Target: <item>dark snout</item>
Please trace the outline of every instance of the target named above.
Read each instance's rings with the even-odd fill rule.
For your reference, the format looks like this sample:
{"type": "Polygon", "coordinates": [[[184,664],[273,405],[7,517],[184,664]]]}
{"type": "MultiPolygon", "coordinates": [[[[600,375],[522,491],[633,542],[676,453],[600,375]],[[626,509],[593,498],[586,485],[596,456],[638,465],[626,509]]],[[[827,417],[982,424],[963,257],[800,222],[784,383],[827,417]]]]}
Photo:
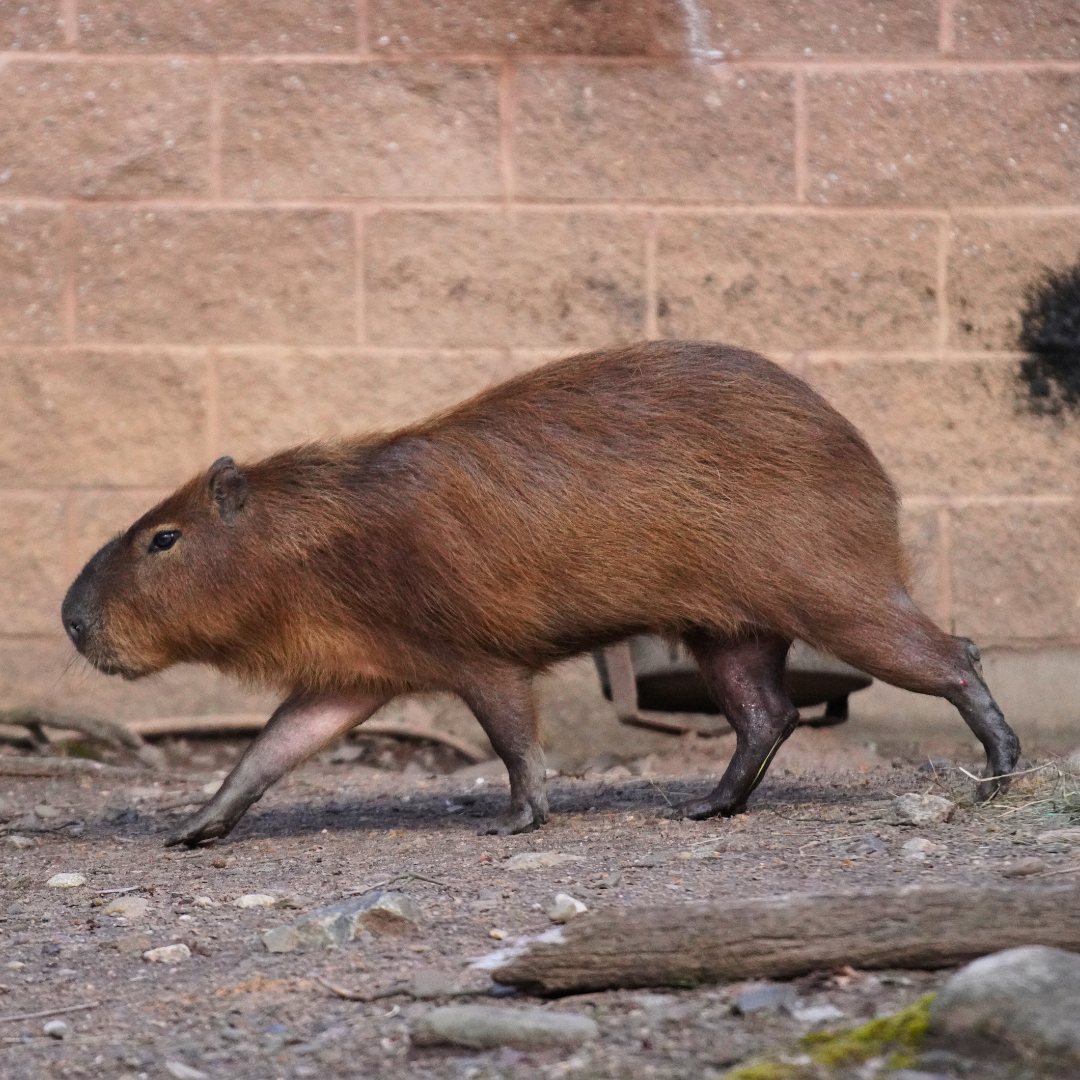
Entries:
{"type": "Polygon", "coordinates": [[[69,639],[80,653],[94,661],[94,643],[101,630],[101,617],[99,597],[99,584],[100,568],[118,541],[113,541],[98,552],[83,569],[70,587],[63,602],[61,612],[64,629],[69,639]]]}

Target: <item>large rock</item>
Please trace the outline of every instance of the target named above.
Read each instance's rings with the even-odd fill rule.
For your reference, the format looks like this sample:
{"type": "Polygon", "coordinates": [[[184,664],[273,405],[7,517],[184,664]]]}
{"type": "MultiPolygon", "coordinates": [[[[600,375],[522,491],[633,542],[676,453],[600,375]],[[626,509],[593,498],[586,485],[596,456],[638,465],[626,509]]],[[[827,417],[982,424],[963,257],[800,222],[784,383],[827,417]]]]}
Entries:
{"type": "Polygon", "coordinates": [[[412,1040],[419,1045],[451,1044],[476,1049],[489,1049],[504,1046],[527,1051],[557,1046],[576,1047],[598,1035],[597,1025],[589,1018],[576,1013],[548,1011],[540,1008],[519,1009],[484,1005],[462,1005],[435,1008],[414,1022],[412,1040]]]}
{"type": "Polygon", "coordinates": [[[415,930],[416,909],[412,902],[401,893],[376,891],[316,910],[298,919],[292,925],[275,927],[264,934],[262,939],[267,951],[274,953],[287,952],[296,950],[337,948],[355,939],[364,931],[402,936],[415,930]]]}
{"type": "Polygon", "coordinates": [[[1042,946],[1028,946],[993,954],[972,962],[950,978],[931,1006],[929,1017],[931,1042],[975,1056],[997,1058],[1004,1052],[1040,1062],[1044,1070],[1063,1076],[1080,1076],[1080,954],[1042,946]]]}

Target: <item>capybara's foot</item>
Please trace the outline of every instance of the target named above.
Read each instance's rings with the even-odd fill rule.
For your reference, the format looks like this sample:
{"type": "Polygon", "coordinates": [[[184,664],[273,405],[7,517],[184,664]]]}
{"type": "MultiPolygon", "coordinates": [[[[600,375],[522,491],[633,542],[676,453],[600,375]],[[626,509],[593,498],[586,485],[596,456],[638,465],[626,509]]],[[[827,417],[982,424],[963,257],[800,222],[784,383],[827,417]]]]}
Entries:
{"type": "Polygon", "coordinates": [[[494,818],[479,830],[479,835],[511,835],[535,831],[548,820],[547,805],[535,805],[527,802],[524,807],[510,810],[507,814],[494,818]]]}
{"type": "Polygon", "coordinates": [[[984,802],[989,801],[1007,792],[1011,782],[1011,778],[1007,776],[997,776],[993,778],[979,781],[976,785],[976,796],[979,801],[984,802]]]}
{"type": "Polygon", "coordinates": [[[186,820],[178,831],[169,836],[165,842],[165,847],[183,845],[191,848],[207,841],[225,836],[230,832],[235,822],[226,822],[215,814],[208,813],[209,806],[186,820]]]}
{"type": "Polygon", "coordinates": [[[733,807],[716,801],[709,797],[691,800],[674,806],[670,816],[676,819],[702,820],[718,816],[727,817],[741,812],[742,807],[733,807]]]}

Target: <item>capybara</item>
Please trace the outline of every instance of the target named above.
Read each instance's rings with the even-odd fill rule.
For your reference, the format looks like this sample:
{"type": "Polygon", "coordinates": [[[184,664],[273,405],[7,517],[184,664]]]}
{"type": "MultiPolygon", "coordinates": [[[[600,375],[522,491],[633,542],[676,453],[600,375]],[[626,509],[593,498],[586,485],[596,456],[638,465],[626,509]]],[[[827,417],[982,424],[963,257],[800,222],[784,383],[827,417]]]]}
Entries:
{"type": "Polygon", "coordinates": [[[802,380],[754,353],[718,344],[664,341],[570,357],[509,380],[425,421],[396,431],[299,446],[244,466],[224,456],[105,545],[82,570],[63,603],[63,624],[75,647],[99,669],[135,680],[179,662],[204,662],[250,683],[277,688],[286,698],[210,802],[167,841],[191,845],[225,835],[274,781],[403,692],[453,691],[468,704],[510,772],[510,810],[487,830],[505,834],[536,828],[546,820],[545,771],[530,683],[535,674],[557,661],[645,632],[684,640],[738,738],[734,755],[714,791],[679,808],[691,819],[739,812],[799,717],[781,685],[786,653],[796,637],[887,682],[951,701],[986,749],[988,767],[978,792],[985,798],[1002,789],[1019,756],[1019,744],[984,684],[974,644],[941,631],[917,609],[906,590],[896,491],[860,434],[802,380]]]}

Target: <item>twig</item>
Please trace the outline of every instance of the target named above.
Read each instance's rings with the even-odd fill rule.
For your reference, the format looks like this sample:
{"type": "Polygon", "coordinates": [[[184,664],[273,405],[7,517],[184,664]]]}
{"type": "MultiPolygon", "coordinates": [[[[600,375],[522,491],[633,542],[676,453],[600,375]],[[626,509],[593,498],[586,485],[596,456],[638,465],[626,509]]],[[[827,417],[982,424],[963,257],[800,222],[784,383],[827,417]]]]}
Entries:
{"type": "Polygon", "coordinates": [[[648,781],[662,796],[670,809],[672,805],[665,792],[653,780],[649,779],[648,781]]]}
{"type": "Polygon", "coordinates": [[[113,889],[95,890],[97,895],[117,895],[129,893],[140,889],[147,888],[146,886],[132,886],[130,887],[113,889]]]}
{"type": "Polygon", "coordinates": [[[377,889],[404,880],[419,880],[445,888],[453,887],[447,883],[412,872],[408,872],[380,881],[362,889],[348,890],[343,893],[344,898],[363,895],[377,889]]]}
{"type": "Polygon", "coordinates": [[[1066,874],[1076,873],[1080,872],[1080,866],[1058,870],[1048,871],[1034,876],[1041,877],[1054,876],[1066,874]]]}
{"type": "Polygon", "coordinates": [[[335,985],[324,978],[318,976],[317,981],[335,994],[348,1000],[369,1003],[379,999],[408,994],[408,983],[399,983],[385,990],[368,992],[354,991],[335,985]]]}
{"type": "Polygon", "coordinates": [[[99,1000],[87,1003],[37,1012],[12,1015],[0,1018],[0,1023],[38,1019],[66,1013],[94,1008],[100,1005],[99,1000]]]}
{"type": "Polygon", "coordinates": [[[959,771],[974,781],[979,782],[1009,778],[1028,774],[1044,770],[1055,766],[1057,762],[1052,762],[1026,770],[1012,772],[995,776],[985,777],[978,776],[958,765],[956,767],[959,771]]]}
{"type": "Polygon", "coordinates": [[[857,835],[842,837],[831,837],[821,838],[807,843],[801,846],[798,850],[798,854],[802,854],[805,849],[809,847],[824,843],[839,842],[858,839],[861,839],[861,834],[857,835]]]}
{"type": "Polygon", "coordinates": [[[82,758],[52,757],[21,757],[0,755],[0,775],[15,776],[58,776],[89,775],[118,780],[134,779],[145,780],[148,775],[147,770],[114,766],[82,758]]]}

